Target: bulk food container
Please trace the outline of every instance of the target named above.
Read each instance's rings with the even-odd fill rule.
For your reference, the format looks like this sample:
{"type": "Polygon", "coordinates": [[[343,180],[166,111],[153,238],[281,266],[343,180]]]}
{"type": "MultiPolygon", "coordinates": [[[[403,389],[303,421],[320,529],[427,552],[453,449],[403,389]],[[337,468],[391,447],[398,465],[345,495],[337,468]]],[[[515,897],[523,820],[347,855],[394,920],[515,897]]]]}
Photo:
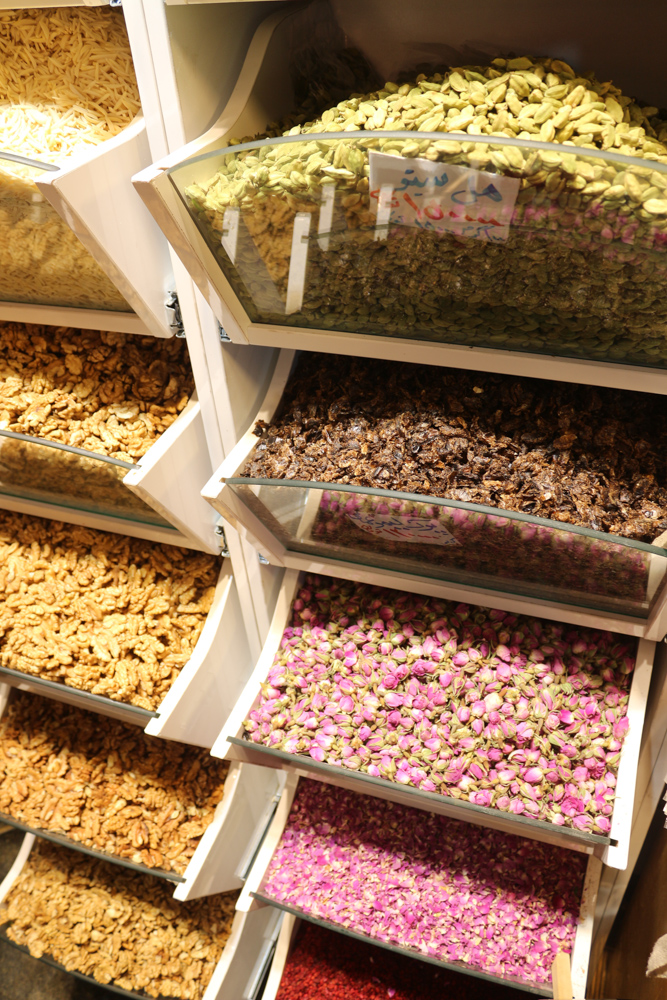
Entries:
{"type": "Polygon", "coordinates": [[[154,540],[217,553],[221,549],[213,514],[200,497],[197,485],[211,474],[203,423],[184,340],[161,341],[132,335],[0,322],[0,353],[4,356],[0,376],[0,494],[6,507],[154,540]]]}
{"type": "Polygon", "coordinates": [[[442,996],[443,989],[450,991],[449,995],[464,1000],[516,1000],[516,993],[510,988],[498,985],[491,986],[487,981],[442,970],[427,963],[413,961],[401,955],[388,955],[373,945],[352,941],[346,936],[300,919],[289,913],[283,913],[263,1000],[284,1000],[291,995],[290,991],[307,988],[311,991],[311,1000],[318,1000],[328,995],[343,995],[346,989],[354,990],[361,1000],[389,995],[424,1000],[442,996]]]}
{"type": "Polygon", "coordinates": [[[166,337],[173,335],[166,303],[173,285],[167,244],[131,186],[130,176],[150,162],[150,154],[122,12],[106,5],[48,7],[18,5],[11,1],[0,4],[5,71],[0,78],[0,272],[0,318],[19,321],[50,322],[166,337]],[[16,53],[26,54],[22,64],[16,53]]]}
{"type": "Polygon", "coordinates": [[[551,996],[551,966],[557,952],[571,955],[574,998],[585,998],[594,910],[601,865],[599,859],[478,828],[291,776],[264,842],[237,904],[240,911],[267,904],[351,937],[461,973],[544,997],[551,996]],[[532,929],[524,936],[523,907],[534,907],[532,929]],[[538,902],[534,893],[548,895],[555,878],[559,885],[549,903],[538,902]],[[510,885],[516,877],[523,885],[516,893],[510,885]]]}
{"type": "Polygon", "coordinates": [[[3,511],[0,540],[4,556],[1,612],[4,628],[0,652],[0,679],[10,685],[141,726],[151,735],[210,748],[253,668],[230,561],[176,547],[155,544],[3,511]],[[29,617],[32,604],[43,609],[40,623],[29,617]],[[16,580],[29,581],[19,590],[16,580]]]}
{"type": "MultiPolygon", "coordinates": [[[[366,399],[358,427],[354,385],[364,392],[366,375],[380,370],[374,362],[356,362],[355,381],[345,384],[345,399],[340,406],[328,394],[349,360],[340,358],[332,370],[325,357],[303,355],[293,373],[294,352],[283,351],[256,421],[215,473],[201,493],[233,526],[247,534],[269,561],[281,565],[399,587],[514,611],[522,611],[659,640],[667,630],[666,552],[662,532],[650,542],[594,529],[588,513],[578,517],[576,488],[570,484],[574,507],[556,520],[513,509],[500,497],[496,506],[433,495],[429,477],[435,475],[433,464],[420,466],[420,443],[407,480],[416,484],[418,492],[349,483],[357,473],[349,448],[378,450],[378,468],[388,459],[383,449],[390,417],[378,410],[377,423],[366,399]],[[305,370],[322,389],[308,414],[297,394],[305,370]],[[340,477],[338,482],[304,479],[298,470],[319,465],[340,477]],[[349,437],[340,445],[331,437],[337,406],[349,437]],[[286,439],[262,435],[282,420],[286,439]],[[251,470],[262,462],[273,475],[257,476],[251,470]],[[271,458],[274,439],[283,452],[271,458]],[[345,467],[336,468],[338,453],[345,467]],[[303,433],[293,431],[300,420],[303,433]]],[[[429,446],[448,448],[447,435],[466,434],[493,455],[504,425],[466,429],[467,410],[457,431],[455,413],[438,409],[449,405],[446,400],[430,406],[421,381],[438,389],[443,377],[461,389],[462,401],[473,409],[486,390],[500,393],[505,385],[466,374],[423,367],[413,379],[411,365],[397,376],[413,395],[408,399],[384,395],[385,404],[413,420],[399,446],[405,449],[400,460],[392,454],[392,475],[398,482],[412,457],[409,435],[420,430],[418,411],[434,425],[427,435],[429,446]],[[440,418],[453,426],[434,428],[440,418]]],[[[543,382],[528,384],[518,407],[534,406],[541,395],[584,391],[543,382]]],[[[543,433],[558,440],[549,450],[568,455],[567,438],[556,425],[543,433]]],[[[504,396],[506,426],[512,428],[516,422],[504,396]]],[[[602,408],[599,416],[601,440],[609,433],[602,408]]],[[[596,502],[605,490],[601,479],[591,490],[596,502]]],[[[559,480],[558,466],[548,459],[549,477],[559,480]]],[[[631,410],[635,394],[627,393],[624,404],[631,410]]],[[[650,518],[644,526],[649,539],[653,530],[650,518]]],[[[519,454],[538,446],[516,446],[519,454]]],[[[533,498],[547,496],[546,485],[533,498]]],[[[440,467],[451,460],[443,451],[440,467]]]]}
{"type": "Polygon", "coordinates": [[[284,768],[348,789],[600,857],[608,866],[624,870],[628,860],[641,740],[656,647],[654,643],[582,629],[321,577],[313,577],[290,570],[285,575],[269,635],[254,671],[211,751],[224,758],[284,768]],[[621,704],[618,716],[609,708],[621,704]]]}
{"type": "MultiPolygon", "coordinates": [[[[77,887],[67,896],[74,912],[82,913],[88,899],[87,917],[95,927],[94,952],[86,956],[87,935],[62,962],[51,957],[55,942],[44,938],[44,926],[49,926],[43,910],[28,936],[28,944],[19,944],[8,935],[13,921],[3,917],[5,925],[0,932],[3,940],[46,963],[92,985],[103,984],[111,992],[130,997],[168,996],[162,982],[175,972],[181,982],[179,995],[206,999],[254,1000],[277,933],[277,918],[271,909],[231,914],[221,954],[204,987],[199,980],[202,969],[201,955],[206,953],[216,929],[211,932],[211,920],[206,921],[206,910],[217,904],[205,899],[183,903],[165,900],[163,891],[152,890],[150,877],[134,873],[120,879],[117,889],[107,874],[90,882],[90,860],[61,848],[57,855],[47,846],[45,857],[52,860],[54,874],[61,874],[64,868],[77,887]],[[127,989],[115,984],[114,979],[123,980],[123,973],[114,977],[113,968],[122,966],[122,945],[112,916],[107,917],[108,924],[101,920],[95,898],[90,902],[91,886],[111,907],[126,915],[123,927],[128,928],[127,910],[131,909],[129,928],[132,949],[144,946],[150,953],[150,936],[164,937],[163,950],[157,965],[148,975],[147,985],[154,981],[150,993],[141,988],[127,989]],[[182,934],[178,953],[171,956],[165,919],[182,934]],[[203,915],[200,930],[193,915],[193,907],[201,907],[203,915]],[[78,971],[80,963],[95,970],[95,975],[78,971]],[[191,978],[183,983],[183,969],[189,965],[191,978]],[[68,858],[72,854],[79,863],[68,858]]],[[[27,897],[40,894],[53,911],[59,906],[58,886],[42,868],[40,880],[30,879],[35,837],[27,834],[12,868],[0,886],[0,904],[11,905],[12,894],[22,890],[27,897]]],[[[133,957],[134,964],[124,976],[146,974],[151,965],[146,960],[138,967],[133,957]]],[[[232,893],[226,907],[232,906],[237,893],[232,893]]]]}
{"type": "Polygon", "coordinates": [[[667,104],[658,48],[629,62],[625,46],[604,22],[609,9],[596,2],[597,15],[582,26],[573,0],[556,15],[523,4],[506,12],[487,2],[447,12],[433,0],[420,0],[407,11],[397,2],[359,6],[350,0],[333,0],[274,12],[257,29],[231,97],[208,132],[134,177],[135,185],[232,341],[515,373],[665,393],[667,319],[663,314],[667,205],[667,117],[657,109],[667,104]],[[532,57],[553,57],[553,63],[532,62],[532,57]]]}
{"type": "MultiPolygon", "coordinates": [[[[20,753],[15,744],[30,744],[40,732],[52,750],[46,754],[43,746],[26,756],[19,780],[5,779],[3,796],[8,805],[0,809],[3,822],[67,848],[174,884],[175,898],[185,900],[240,888],[247,863],[273,812],[275,795],[282,786],[282,775],[249,765],[232,764],[220,777],[223,782],[221,800],[212,808],[189,777],[190,769],[200,773],[206,751],[165,742],[157,745],[123,730],[123,725],[107,724],[108,740],[101,741],[116,762],[106,760],[106,779],[98,777],[104,760],[90,738],[91,728],[101,722],[99,715],[78,710],[48,712],[52,701],[32,694],[13,693],[9,684],[0,685],[1,754],[11,764],[20,753]],[[86,766],[79,757],[69,760],[78,753],[89,762],[89,796],[85,805],[68,775],[71,766],[83,775],[86,766]],[[203,832],[192,833],[193,818],[206,814],[203,832]],[[172,829],[173,837],[155,838],[166,822],[172,829]],[[130,739],[135,749],[129,759],[124,749],[130,739]],[[171,807],[181,814],[175,831],[171,807]],[[178,760],[186,773],[174,772],[178,760]],[[174,862],[167,857],[182,847],[174,862]],[[54,760],[61,766],[56,775],[54,760]],[[165,817],[165,802],[171,809],[165,817]],[[115,736],[120,742],[111,749],[115,736]]],[[[206,787],[215,799],[221,794],[214,774],[206,787]]]]}

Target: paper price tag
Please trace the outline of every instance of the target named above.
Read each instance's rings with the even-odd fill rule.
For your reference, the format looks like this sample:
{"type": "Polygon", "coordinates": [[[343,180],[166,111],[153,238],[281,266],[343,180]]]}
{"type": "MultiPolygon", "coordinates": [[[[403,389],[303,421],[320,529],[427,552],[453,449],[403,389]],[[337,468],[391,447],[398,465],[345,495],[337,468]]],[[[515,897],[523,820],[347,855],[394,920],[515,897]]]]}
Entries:
{"type": "Polygon", "coordinates": [[[453,535],[435,517],[430,519],[394,513],[385,513],[357,511],[347,513],[347,518],[362,530],[381,538],[389,540],[442,546],[459,545],[453,535]]]}
{"type": "Polygon", "coordinates": [[[412,226],[432,231],[497,242],[506,241],[521,180],[467,167],[417,158],[408,158],[370,151],[370,197],[378,217],[378,225],[395,225],[412,226]]]}

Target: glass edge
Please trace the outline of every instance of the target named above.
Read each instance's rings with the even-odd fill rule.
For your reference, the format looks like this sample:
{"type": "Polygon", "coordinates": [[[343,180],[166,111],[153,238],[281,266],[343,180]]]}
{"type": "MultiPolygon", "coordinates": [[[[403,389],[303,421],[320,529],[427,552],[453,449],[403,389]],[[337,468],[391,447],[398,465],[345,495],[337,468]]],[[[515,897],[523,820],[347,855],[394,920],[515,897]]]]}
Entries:
{"type": "Polygon", "coordinates": [[[0,428],[0,436],[44,447],[63,451],[83,457],[97,460],[103,463],[121,467],[129,471],[138,468],[138,465],[119,459],[59,442],[0,428]]]}
{"type": "MultiPolygon", "coordinates": [[[[592,846],[612,846],[611,838],[578,831],[570,827],[559,827],[544,820],[536,820],[468,802],[403,785],[356,771],[335,768],[331,765],[315,761],[300,754],[289,754],[283,751],[272,749],[238,737],[228,736],[228,741],[236,746],[291,763],[295,767],[302,767],[311,771],[328,775],[343,774],[347,780],[358,781],[373,788],[395,787],[399,791],[415,798],[415,802],[447,802],[469,814],[486,818],[498,816],[527,830],[553,831],[575,842],[588,844],[592,846]]],[[[465,817],[446,817],[462,822],[466,822],[465,817]]],[[[514,836],[524,836],[522,832],[517,831],[514,836]]],[[[527,839],[536,839],[527,835],[527,839]]]]}
{"type": "Polygon", "coordinates": [[[30,826],[1,811],[0,813],[0,822],[11,826],[22,832],[31,834],[41,839],[46,840],[66,849],[70,849],[86,855],[96,860],[105,861],[145,875],[160,878],[175,883],[182,883],[186,881],[186,877],[160,869],[152,869],[142,864],[131,862],[113,855],[91,848],[74,840],[66,835],[30,826]]]}
{"type": "Polygon", "coordinates": [[[5,160],[10,162],[14,162],[37,169],[44,171],[58,171],[62,168],[55,164],[50,164],[27,157],[21,154],[14,153],[0,148],[0,160],[5,160]]]}
{"type": "Polygon", "coordinates": [[[0,677],[5,676],[17,678],[22,683],[32,683],[47,690],[67,691],[91,701],[95,704],[107,706],[116,706],[147,720],[159,717],[159,712],[145,709],[140,707],[116,700],[44,678],[34,676],[26,672],[22,672],[12,668],[0,666],[0,677]]]}
{"type": "Polygon", "coordinates": [[[301,133],[295,136],[280,136],[220,147],[186,159],[167,169],[166,173],[170,177],[183,167],[220,155],[233,154],[272,145],[286,144],[298,142],[347,140],[352,139],[395,139],[464,142],[504,146],[510,146],[556,152],[562,155],[571,154],[595,157],[608,162],[639,166],[650,165],[659,172],[667,173],[667,165],[655,160],[612,153],[611,151],[530,140],[521,140],[504,136],[472,135],[462,132],[419,132],[415,130],[405,130],[399,131],[378,129],[373,131],[361,130],[348,133],[341,132],[301,133]]]}
{"type": "Polygon", "coordinates": [[[38,958],[32,954],[27,946],[18,944],[10,939],[6,932],[6,926],[12,923],[8,919],[4,924],[0,924],[0,940],[28,956],[66,974],[93,985],[99,989],[110,991],[122,996],[144,1000],[176,1000],[176,998],[161,994],[156,998],[138,991],[129,991],[110,983],[101,983],[93,977],[75,970],[70,970],[48,955],[44,954],[38,958]]]}
{"type": "Polygon", "coordinates": [[[374,946],[380,947],[398,954],[464,975],[511,988],[515,988],[540,997],[553,997],[552,991],[548,988],[530,985],[524,980],[507,979],[491,975],[464,964],[459,965],[443,961],[408,948],[384,942],[310,915],[299,909],[280,902],[256,890],[249,894],[257,900],[307,921],[323,928],[374,946]]]}
{"type": "Polygon", "coordinates": [[[439,498],[428,495],[411,493],[347,484],[326,483],[286,479],[282,480],[234,476],[223,479],[225,485],[265,486],[329,490],[417,502],[444,507],[451,507],[485,514],[539,526],[566,531],[584,536],[661,556],[667,559],[667,550],[651,544],[605,533],[581,526],[534,516],[512,511],[445,498],[439,498]]]}

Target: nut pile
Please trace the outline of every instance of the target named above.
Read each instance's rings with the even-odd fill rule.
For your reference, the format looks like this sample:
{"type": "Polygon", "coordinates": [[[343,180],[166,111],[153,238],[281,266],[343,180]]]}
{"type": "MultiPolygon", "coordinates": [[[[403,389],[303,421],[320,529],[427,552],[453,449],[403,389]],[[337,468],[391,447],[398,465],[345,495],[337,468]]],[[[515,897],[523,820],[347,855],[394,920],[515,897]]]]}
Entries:
{"type": "Polygon", "coordinates": [[[383,361],[304,354],[285,389],[282,405],[270,425],[256,425],[262,436],[242,475],[360,485],[467,501],[591,528],[614,535],[650,543],[667,528],[667,401],[661,396],[411,364],[402,366],[383,361]]]}
{"type": "Polygon", "coordinates": [[[183,874],[222,797],[229,764],[211,757],[204,749],[148,736],[138,727],[101,717],[49,699],[16,691],[0,721],[0,811],[32,828],[63,834],[86,846],[139,864],[183,874]]]}
{"type": "Polygon", "coordinates": [[[184,340],[160,338],[5,322],[0,324],[0,428],[40,437],[133,462],[142,457],[184,408],[195,387],[184,340]]]}
{"type": "Polygon", "coordinates": [[[287,824],[267,870],[261,894],[357,934],[447,962],[458,963],[494,976],[537,984],[550,982],[552,962],[558,952],[572,953],[587,860],[585,855],[431,814],[314,781],[301,781],[287,824]]]}
{"type": "Polygon", "coordinates": [[[219,894],[188,902],[176,902],[171,896],[172,888],[159,879],[130,872],[115,865],[86,858],[79,853],[40,842],[36,844],[0,910],[0,922],[9,924],[6,935],[36,957],[47,955],[69,970],[93,977],[96,981],[152,996],[200,1000],[229,937],[238,892],[219,894]]]}
{"type": "Polygon", "coordinates": [[[315,118],[274,132],[296,137],[294,143],[221,154],[214,177],[185,189],[191,208],[216,257],[253,320],[506,347],[651,364],[667,363],[667,310],[664,293],[667,282],[667,115],[558,60],[521,58],[495,60],[488,66],[460,67],[400,84],[393,82],[370,94],[357,93],[315,118]],[[388,240],[375,240],[376,211],[369,190],[369,151],[462,165],[518,178],[521,184],[507,241],[494,243],[412,228],[390,233],[388,240]],[[286,317],[284,307],[295,213],[318,213],[326,185],[335,187],[334,233],[325,250],[312,238],[302,310],[286,317]],[[240,239],[233,267],[220,244],[226,208],[240,208],[250,240],[240,239]],[[561,144],[562,151],[499,144],[493,136],[561,144]],[[599,150],[635,158],[634,163],[592,155],[599,150]],[[413,132],[407,138],[382,139],[384,130],[413,132]],[[310,133],[337,133],[331,140],[309,139],[310,133]],[[489,136],[489,142],[465,142],[465,135],[489,136]],[[419,138],[419,133],[450,133],[450,138],[419,138]],[[354,138],[357,131],[377,131],[377,137],[354,138]]]}
{"type": "Polygon", "coordinates": [[[0,510],[0,661],[3,666],[151,710],[156,710],[195,647],[212,604],[220,561],[212,555],[0,510]]]}
{"type": "Polygon", "coordinates": [[[290,619],[260,695],[244,724],[247,738],[255,743],[426,791],[604,836],[609,835],[621,747],[628,728],[627,707],[636,640],[515,615],[334,579],[309,577],[294,601],[290,619]]]}

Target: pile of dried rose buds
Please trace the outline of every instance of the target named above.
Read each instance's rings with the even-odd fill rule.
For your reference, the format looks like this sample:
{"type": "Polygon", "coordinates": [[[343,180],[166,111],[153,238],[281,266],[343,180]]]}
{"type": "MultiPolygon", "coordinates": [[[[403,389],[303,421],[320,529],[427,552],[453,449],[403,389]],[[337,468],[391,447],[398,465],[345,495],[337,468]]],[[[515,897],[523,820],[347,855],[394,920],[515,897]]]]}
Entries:
{"type": "Polygon", "coordinates": [[[346,581],[309,576],[293,603],[291,618],[261,694],[244,724],[247,738],[264,746],[442,795],[601,836],[609,835],[620,753],[628,725],[626,713],[637,640],[625,637],[346,581]]]}
{"type": "Polygon", "coordinates": [[[552,962],[559,950],[571,954],[579,915],[587,860],[586,855],[465,823],[310,780],[300,782],[288,821],[268,868],[260,895],[353,933],[410,950],[443,962],[460,964],[499,978],[541,984],[549,981],[552,962]]]}

